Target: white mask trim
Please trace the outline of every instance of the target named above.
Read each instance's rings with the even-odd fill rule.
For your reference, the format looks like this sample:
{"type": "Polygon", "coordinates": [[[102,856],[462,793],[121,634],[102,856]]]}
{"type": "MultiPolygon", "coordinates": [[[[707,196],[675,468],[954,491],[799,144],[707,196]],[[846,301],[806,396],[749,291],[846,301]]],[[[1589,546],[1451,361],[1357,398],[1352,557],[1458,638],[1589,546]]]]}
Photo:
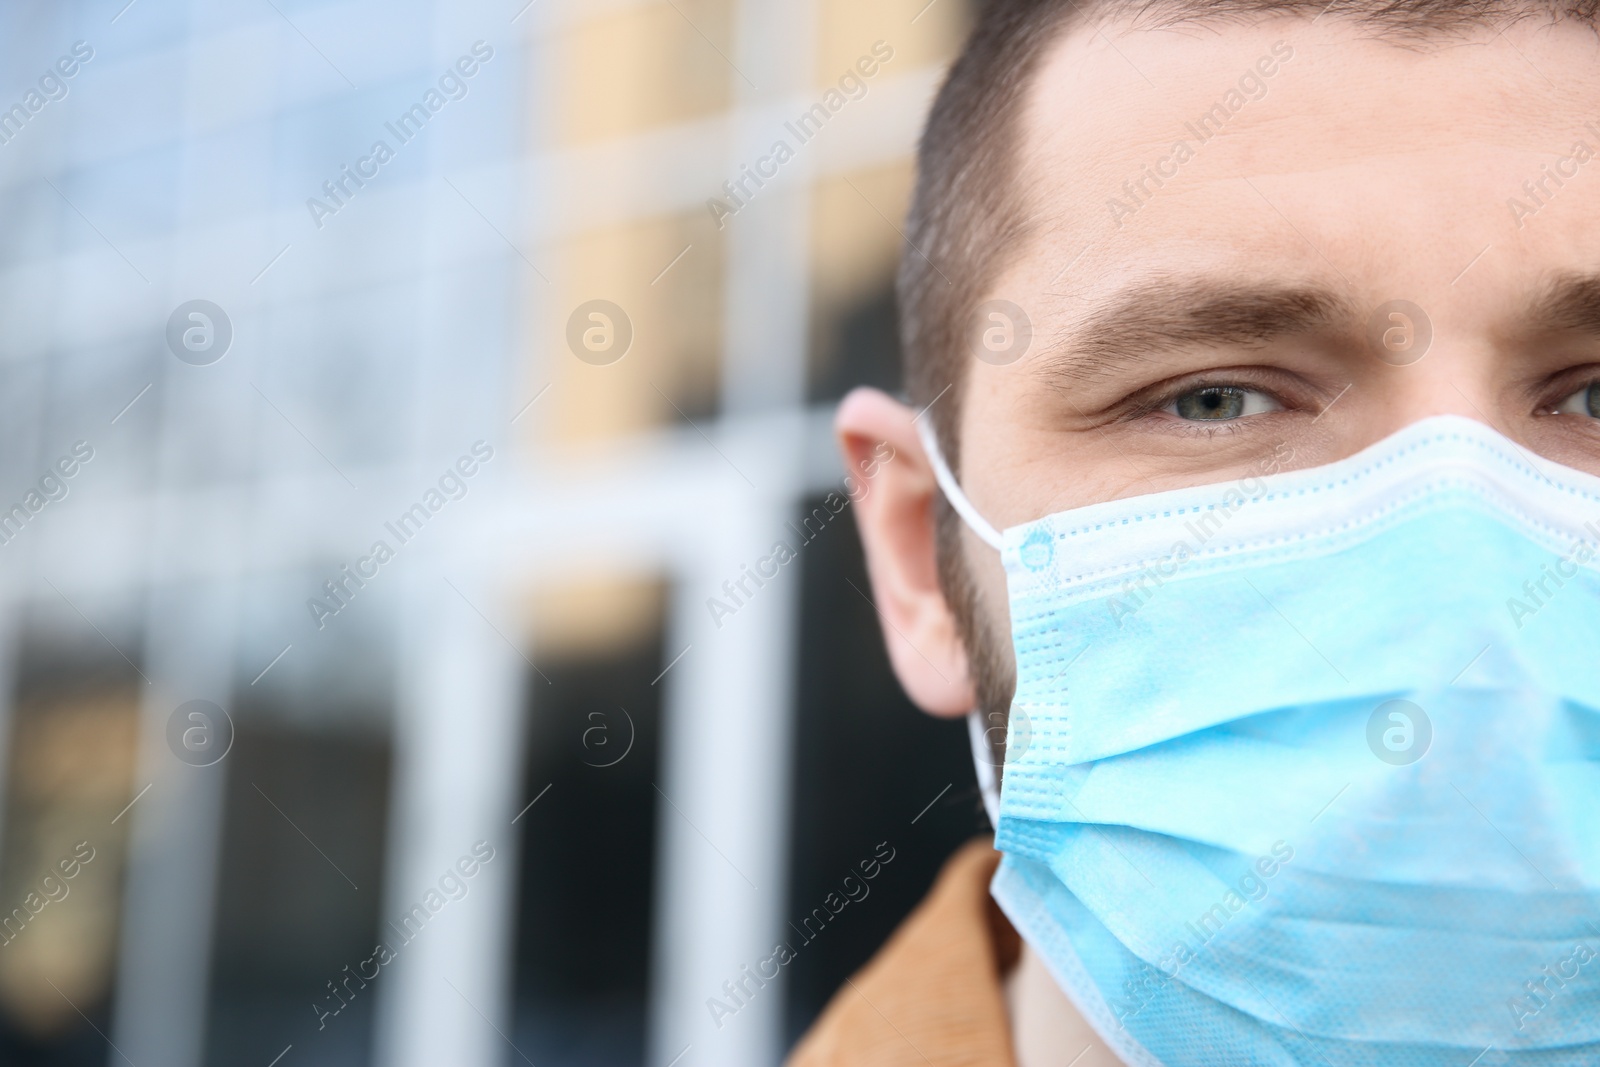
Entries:
{"type": "Polygon", "coordinates": [[[942,455],[931,420],[923,423],[920,418],[915,420],[920,438],[940,489],[949,503],[970,529],[981,539],[997,551],[1002,551],[1004,544],[1002,534],[977,511],[960,487],[942,455]]]}
{"type": "MultiPolygon", "coordinates": [[[[980,515],[961,489],[942,454],[931,419],[925,422],[919,418],[915,420],[919,436],[941,492],[966,525],[981,539],[997,551],[1003,550],[1003,537],[997,529],[980,515]]],[[[978,708],[967,713],[968,733],[977,780],[985,812],[992,828],[999,829],[1000,785],[993,761],[994,755],[989,745],[984,713],[978,708]]]]}
{"type": "Polygon", "coordinates": [[[993,754],[989,746],[983,712],[975,709],[967,714],[968,730],[977,779],[985,811],[992,826],[998,829],[1000,798],[1000,790],[993,762],[993,754]]]}

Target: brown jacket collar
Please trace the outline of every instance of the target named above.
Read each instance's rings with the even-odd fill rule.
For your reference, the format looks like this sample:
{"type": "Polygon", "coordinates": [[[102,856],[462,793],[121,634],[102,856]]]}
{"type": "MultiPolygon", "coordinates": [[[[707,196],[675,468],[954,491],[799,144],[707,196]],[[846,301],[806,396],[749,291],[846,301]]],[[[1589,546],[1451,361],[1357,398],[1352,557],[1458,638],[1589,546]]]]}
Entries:
{"type": "Polygon", "coordinates": [[[954,1067],[961,1065],[1015,1067],[1015,1061],[1001,978],[1017,962],[1021,941],[987,891],[1000,857],[987,834],[966,844],[947,861],[931,891],[866,966],[843,985],[790,1056],[785,1067],[954,1067]]]}

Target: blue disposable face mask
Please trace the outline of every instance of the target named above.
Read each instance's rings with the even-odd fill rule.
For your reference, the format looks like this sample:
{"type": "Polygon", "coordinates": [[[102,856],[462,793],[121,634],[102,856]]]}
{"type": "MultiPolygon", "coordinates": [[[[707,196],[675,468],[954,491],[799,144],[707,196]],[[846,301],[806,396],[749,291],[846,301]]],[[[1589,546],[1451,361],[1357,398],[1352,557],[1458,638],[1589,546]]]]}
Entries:
{"type": "MultiPolygon", "coordinates": [[[[1096,504],[997,532],[967,502],[924,431],[941,487],[968,525],[1003,554],[1018,675],[1001,789],[991,811],[1003,860],[991,888],[1002,908],[1105,1042],[1128,1064],[1442,1067],[1600,1063],[1600,479],[1533,458],[1483,424],[1452,416],[1424,419],[1345,461],[1284,473],[1293,452],[1281,447],[1241,481],[1096,504]]],[[[980,776],[994,779],[976,722],[972,731],[980,776]]]]}

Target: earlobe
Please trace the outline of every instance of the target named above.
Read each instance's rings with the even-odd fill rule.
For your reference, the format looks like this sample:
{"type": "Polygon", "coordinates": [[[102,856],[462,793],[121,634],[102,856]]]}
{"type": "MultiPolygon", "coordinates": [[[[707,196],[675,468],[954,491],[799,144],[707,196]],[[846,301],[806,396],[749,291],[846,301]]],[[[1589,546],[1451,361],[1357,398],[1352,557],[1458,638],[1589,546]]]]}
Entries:
{"type": "Polygon", "coordinates": [[[913,702],[931,714],[947,718],[968,712],[977,702],[956,620],[939,585],[933,512],[937,484],[918,436],[914,411],[881,391],[859,387],[842,400],[834,425],[848,474],[861,485],[856,508],[873,594],[894,671],[913,702]]]}

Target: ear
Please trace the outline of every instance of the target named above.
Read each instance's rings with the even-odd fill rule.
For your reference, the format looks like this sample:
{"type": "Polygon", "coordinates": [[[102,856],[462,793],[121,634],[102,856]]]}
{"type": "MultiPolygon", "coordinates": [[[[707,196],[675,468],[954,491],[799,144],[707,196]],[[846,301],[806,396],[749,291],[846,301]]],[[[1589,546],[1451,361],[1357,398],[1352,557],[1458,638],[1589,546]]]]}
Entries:
{"type": "Polygon", "coordinates": [[[911,700],[928,713],[946,718],[965,714],[977,705],[966,651],[938,580],[933,502],[938,487],[918,436],[912,409],[875,389],[857,388],[844,399],[835,418],[835,429],[850,479],[872,589],[894,671],[911,700]]]}

